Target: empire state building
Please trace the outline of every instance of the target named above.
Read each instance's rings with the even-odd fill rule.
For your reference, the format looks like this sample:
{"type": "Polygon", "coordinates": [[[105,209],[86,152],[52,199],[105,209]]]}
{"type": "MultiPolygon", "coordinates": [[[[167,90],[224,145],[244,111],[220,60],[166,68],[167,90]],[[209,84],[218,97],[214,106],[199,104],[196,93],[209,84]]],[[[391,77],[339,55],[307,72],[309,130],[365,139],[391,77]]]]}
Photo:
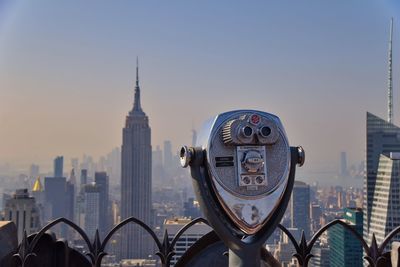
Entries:
{"type": "MultiPolygon", "coordinates": [[[[123,129],[123,138],[121,154],[121,221],[132,216],[141,220],[148,225],[151,225],[151,176],[151,131],[148,118],[142,109],[140,101],[140,91],[139,82],[138,63],[136,69],[136,83],[133,108],[126,117],[125,126],[123,129]]],[[[121,259],[148,258],[149,254],[155,253],[151,249],[150,235],[137,225],[130,223],[122,228],[121,247],[121,259]]]]}

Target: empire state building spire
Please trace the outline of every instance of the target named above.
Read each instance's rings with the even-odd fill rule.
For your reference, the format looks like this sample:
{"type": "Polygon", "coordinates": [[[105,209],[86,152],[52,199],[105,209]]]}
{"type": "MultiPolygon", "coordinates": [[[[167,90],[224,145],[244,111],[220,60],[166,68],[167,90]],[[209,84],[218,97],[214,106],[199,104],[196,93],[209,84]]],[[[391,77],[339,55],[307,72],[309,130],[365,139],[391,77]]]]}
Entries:
{"type": "Polygon", "coordinates": [[[134,104],[133,111],[139,112],[143,112],[141,107],[140,98],[140,94],[139,77],[139,67],[138,58],[137,56],[136,65],[136,84],[135,89],[134,104]]]}

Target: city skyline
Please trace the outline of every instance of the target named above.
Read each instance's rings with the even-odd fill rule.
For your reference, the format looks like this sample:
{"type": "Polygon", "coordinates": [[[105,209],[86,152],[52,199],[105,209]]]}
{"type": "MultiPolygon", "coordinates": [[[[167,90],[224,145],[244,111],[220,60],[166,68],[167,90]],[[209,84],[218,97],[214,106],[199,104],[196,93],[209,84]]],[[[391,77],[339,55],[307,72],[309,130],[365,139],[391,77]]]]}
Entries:
{"type": "Polygon", "coordinates": [[[322,2],[314,0],[268,2],[264,1],[172,2],[129,1],[119,2],[57,2],[43,0],[34,3],[0,0],[0,241],[10,247],[0,249],[0,265],[17,264],[92,266],[220,266],[258,266],[265,265],[289,267],[308,265],[323,267],[375,265],[394,266],[400,264],[398,236],[392,231],[400,232],[400,27],[400,2],[371,0],[322,2]],[[211,125],[202,130],[202,123],[214,117],[211,125]]]}
{"type": "Polygon", "coordinates": [[[307,163],[300,175],[320,177],[319,171],[337,169],[340,151],[346,151],[350,164],[364,159],[365,129],[365,112],[369,111],[386,118],[387,58],[390,18],[394,16],[393,54],[394,100],[394,124],[400,121],[398,82],[399,72],[399,5],[391,1],[380,3],[366,1],[362,4],[342,2],[323,4],[312,2],[306,7],[294,3],[281,5],[256,2],[252,6],[239,3],[227,6],[221,3],[210,7],[193,4],[164,6],[164,11],[153,9],[153,4],[131,3],[126,6],[103,4],[96,5],[84,4],[79,11],[70,3],[38,5],[29,3],[17,4],[2,0],[0,4],[0,92],[0,162],[28,166],[32,163],[51,166],[51,159],[58,155],[64,155],[66,159],[87,153],[99,158],[121,143],[122,136],[119,130],[123,125],[123,118],[133,99],[135,57],[140,56],[143,90],[142,103],[151,119],[153,149],[165,140],[171,140],[174,148],[190,142],[192,125],[198,130],[205,119],[229,109],[246,108],[259,109],[279,115],[286,127],[291,145],[303,144],[307,152],[307,163]],[[113,14],[114,21],[104,20],[104,14],[113,14]],[[147,17],[151,9],[152,19],[147,17]]]}

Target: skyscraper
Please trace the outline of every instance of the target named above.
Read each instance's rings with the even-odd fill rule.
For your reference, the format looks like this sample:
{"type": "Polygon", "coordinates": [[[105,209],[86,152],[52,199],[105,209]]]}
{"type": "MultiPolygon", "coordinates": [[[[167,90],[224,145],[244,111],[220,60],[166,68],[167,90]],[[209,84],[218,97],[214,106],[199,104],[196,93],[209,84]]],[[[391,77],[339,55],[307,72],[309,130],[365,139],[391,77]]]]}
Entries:
{"type": "Polygon", "coordinates": [[[106,172],[96,172],[95,175],[95,185],[98,187],[100,200],[99,205],[99,215],[101,219],[98,226],[101,236],[104,237],[110,227],[109,196],[109,178],[106,172]]]}
{"type": "MultiPolygon", "coordinates": [[[[363,187],[364,199],[363,207],[364,213],[364,226],[363,230],[364,238],[369,242],[371,241],[372,233],[378,234],[377,231],[378,229],[372,226],[372,210],[379,205],[374,197],[379,194],[382,189],[380,185],[377,181],[379,169],[378,168],[381,160],[382,168],[386,168],[384,162],[385,158],[381,158],[381,154],[389,158],[391,152],[400,152],[400,128],[370,113],[367,113],[367,117],[366,130],[367,134],[366,151],[366,174],[363,187]]],[[[378,179],[382,179],[385,177],[381,177],[378,179]]],[[[386,213],[383,210],[382,213],[386,213]]]]}
{"type": "MultiPolygon", "coordinates": [[[[126,118],[125,126],[123,129],[123,138],[121,154],[121,220],[125,219],[131,216],[133,216],[141,220],[146,224],[150,224],[151,220],[151,165],[151,158],[152,154],[151,141],[151,131],[148,118],[142,109],[140,101],[140,89],[139,84],[138,65],[136,71],[136,81],[134,101],[133,107],[126,118]]],[[[149,237],[147,233],[137,226],[130,224],[123,228],[121,244],[121,258],[148,258],[149,254],[153,254],[149,237]]]]}
{"type": "Polygon", "coordinates": [[[291,228],[296,228],[301,231],[303,230],[306,238],[310,238],[310,186],[303,182],[299,181],[295,181],[293,189],[290,203],[291,217],[291,228]]]}
{"type": "Polygon", "coordinates": [[[86,232],[90,238],[94,238],[97,229],[99,229],[100,223],[104,218],[100,216],[100,204],[101,200],[100,191],[100,186],[94,183],[84,185],[84,206],[85,210],[84,223],[84,228],[86,232]]]}
{"type": "Polygon", "coordinates": [[[197,142],[197,131],[194,129],[192,129],[192,146],[195,147],[197,142]]]}
{"type": "MultiPolygon", "coordinates": [[[[354,237],[352,233],[340,225],[334,225],[328,232],[329,239],[329,244],[331,252],[329,257],[330,267],[363,267],[363,249],[359,241],[354,237]]],[[[362,235],[363,221],[363,213],[362,209],[356,208],[344,208],[344,215],[342,220],[355,229],[358,233],[362,235]]]]}
{"type": "Polygon", "coordinates": [[[163,160],[162,161],[163,156],[162,151],[158,145],[157,145],[156,149],[152,153],[152,181],[153,185],[155,188],[162,187],[165,183],[165,177],[164,173],[163,160]]]}
{"type": "MultiPolygon", "coordinates": [[[[387,155],[380,154],[380,157],[376,179],[373,198],[373,202],[369,224],[369,239],[373,238],[371,233],[375,233],[376,239],[378,243],[381,243],[388,234],[395,228],[400,225],[400,194],[399,190],[400,186],[400,179],[399,175],[400,167],[400,152],[392,152],[387,155]]],[[[397,242],[399,239],[397,236],[397,242]]]]}
{"type": "Polygon", "coordinates": [[[40,171],[39,165],[33,164],[31,164],[29,172],[29,178],[32,179],[37,179],[35,178],[39,176],[39,169],[40,171]]]}
{"type": "Polygon", "coordinates": [[[312,250],[312,254],[314,255],[310,260],[310,265],[308,266],[317,267],[330,267],[330,261],[329,263],[330,257],[330,248],[326,246],[322,246],[319,244],[317,245],[315,245],[312,250]]]}
{"type": "Polygon", "coordinates": [[[63,156],[57,156],[54,160],[54,177],[63,177],[63,156]]]}
{"type": "MultiPolygon", "coordinates": [[[[180,236],[176,243],[175,250],[176,254],[172,257],[171,262],[171,266],[175,265],[180,257],[184,254],[187,249],[192,246],[195,242],[208,233],[213,230],[206,224],[202,223],[197,223],[191,227],[180,236]]],[[[191,221],[191,219],[186,217],[175,217],[177,218],[166,219],[163,224],[164,230],[167,230],[168,234],[168,238],[171,243],[174,237],[179,231],[183,227],[191,221]]]]}
{"type": "Polygon", "coordinates": [[[40,213],[35,201],[36,198],[30,197],[27,189],[17,189],[12,198],[6,201],[5,206],[5,215],[6,219],[14,222],[17,228],[18,234],[18,241],[21,242],[25,230],[28,235],[38,231],[40,227],[40,213]]]}
{"type": "Polygon", "coordinates": [[[43,223],[45,222],[45,214],[46,212],[45,207],[46,209],[45,193],[44,188],[42,184],[39,175],[36,179],[32,188],[32,195],[35,199],[36,203],[40,213],[40,222],[43,223]]]}
{"type": "MultiPolygon", "coordinates": [[[[59,157],[56,157],[54,161],[54,177],[45,177],[44,182],[45,214],[44,218],[47,221],[59,218],[60,217],[64,217],[70,220],[74,220],[74,186],[71,181],[62,176],[63,172],[63,156],[59,157]]],[[[67,225],[62,225],[59,227],[62,238],[68,238],[69,231],[67,225]]]]}
{"type": "MultiPolygon", "coordinates": [[[[393,196],[387,191],[385,192],[381,190],[389,190],[389,188],[384,189],[381,185],[383,180],[390,181],[393,186],[392,180],[395,177],[386,177],[382,174],[378,175],[381,169],[387,169],[392,172],[396,164],[390,162],[390,152],[400,152],[400,128],[393,124],[393,87],[392,64],[392,45],[393,23],[393,17],[390,22],[388,59],[388,112],[388,117],[386,121],[372,114],[367,112],[366,135],[367,133],[366,152],[366,174],[364,180],[363,190],[364,198],[363,203],[364,217],[363,230],[364,238],[370,243],[373,231],[377,235],[383,234],[376,231],[384,232],[384,229],[374,226],[373,210],[379,211],[378,207],[379,203],[383,199],[374,199],[381,193],[387,195],[389,200],[393,196]],[[386,164],[392,165],[392,170],[388,165],[386,164]],[[377,181],[378,177],[381,181],[377,181]]],[[[388,216],[383,209],[378,216],[388,216]]]]}
{"type": "Polygon", "coordinates": [[[171,141],[167,140],[165,140],[163,146],[164,158],[163,156],[164,162],[164,168],[168,170],[170,169],[172,164],[173,164],[173,160],[172,147],[171,141]]]}
{"type": "Polygon", "coordinates": [[[87,169],[82,169],[81,171],[80,182],[80,186],[82,189],[84,185],[88,183],[88,178],[87,169]]]}
{"type": "Polygon", "coordinates": [[[44,181],[45,189],[45,198],[46,204],[49,208],[46,210],[47,212],[45,217],[46,221],[52,220],[61,217],[66,217],[67,209],[68,198],[66,193],[67,187],[67,182],[65,177],[45,177],[44,181]]]}

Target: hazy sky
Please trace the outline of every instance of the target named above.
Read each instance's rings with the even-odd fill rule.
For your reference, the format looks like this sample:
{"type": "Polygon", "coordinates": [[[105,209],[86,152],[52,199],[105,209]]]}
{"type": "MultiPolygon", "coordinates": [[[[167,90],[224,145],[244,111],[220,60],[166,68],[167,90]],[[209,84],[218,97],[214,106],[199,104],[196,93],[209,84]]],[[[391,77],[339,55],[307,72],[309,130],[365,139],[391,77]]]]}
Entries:
{"type": "Polygon", "coordinates": [[[0,163],[24,164],[37,163],[50,165],[55,155],[80,156],[84,153],[97,157],[120,145],[125,116],[132,107],[135,75],[135,57],[139,56],[143,108],[150,118],[153,148],[167,139],[172,140],[174,146],[190,143],[192,124],[198,129],[204,120],[220,112],[242,108],[258,109],[273,113],[281,117],[292,145],[303,145],[307,154],[306,171],[337,168],[340,151],[347,151],[350,161],[364,160],[365,142],[365,114],[367,110],[386,119],[387,57],[389,22],[391,15],[395,20],[394,47],[394,88],[395,122],[400,125],[400,102],[399,85],[400,63],[400,5],[394,1],[358,0],[319,1],[62,1],[24,1],[0,0],[0,163]]]}

